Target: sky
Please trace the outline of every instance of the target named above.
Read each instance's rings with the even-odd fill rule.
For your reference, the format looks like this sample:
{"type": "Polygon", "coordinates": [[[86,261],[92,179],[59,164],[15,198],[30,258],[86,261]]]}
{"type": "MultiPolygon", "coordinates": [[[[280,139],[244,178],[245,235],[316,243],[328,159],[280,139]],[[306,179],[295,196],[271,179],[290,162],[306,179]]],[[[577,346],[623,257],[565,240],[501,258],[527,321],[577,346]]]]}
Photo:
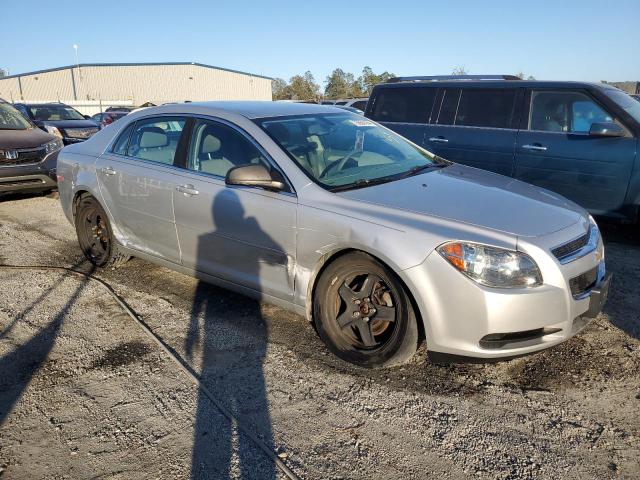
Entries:
{"type": "Polygon", "coordinates": [[[339,67],[358,76],[365,64],[377,72],[388,71],[400,75],[425,75],[448,74],[457,66],[463,66],[470,74],[513,74],[521,72],[539,79],[598,81],[640,80],[640,0],[581,0],[521,2],[516,0],[509,1],[347,0],[336,1],[272,0],[252,1],[200,0],[104,0],[96,1],[56,0],[0,0],[0,67],[14,74],[74,64],[76,43],[80,63],[155,62],[192,61],[284,79],[310,70],[321,85],[332,70],[339,67]]]}

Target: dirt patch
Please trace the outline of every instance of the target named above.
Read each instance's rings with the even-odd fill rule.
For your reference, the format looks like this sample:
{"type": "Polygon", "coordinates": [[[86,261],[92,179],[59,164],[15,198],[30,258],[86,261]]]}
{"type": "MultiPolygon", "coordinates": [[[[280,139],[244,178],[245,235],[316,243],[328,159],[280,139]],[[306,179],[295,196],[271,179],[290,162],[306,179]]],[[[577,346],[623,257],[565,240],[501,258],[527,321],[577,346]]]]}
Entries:
{"type": "Polygon", "coordinates": [[[122,343],[108,350],[98,359],[93,362],[90,368],[115,368],[124,366],[136,362],[143,361],[143,358],[154,349],[146,343],[139,341],[131,341],[122,343]]]}

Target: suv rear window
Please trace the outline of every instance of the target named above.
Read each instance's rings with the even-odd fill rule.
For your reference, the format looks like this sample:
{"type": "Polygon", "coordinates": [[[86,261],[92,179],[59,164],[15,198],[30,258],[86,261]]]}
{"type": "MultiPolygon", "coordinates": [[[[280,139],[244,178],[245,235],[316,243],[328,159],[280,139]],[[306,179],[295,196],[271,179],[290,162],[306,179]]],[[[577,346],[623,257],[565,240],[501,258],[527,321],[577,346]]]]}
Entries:
{"type": "Polygon", "coordinates": [[[447,89],[443,98],[437,124],[496,128],[510,128],[513,114],[516,93],[515,89],[462,89],[461,94],[459,89],[447,89]]]}
{"type": "Polygon", "coordinates": [[[373,110],[370,117],[375,121],[386,122],[423,123],[428,123],[437,88],[422,87],[415,87],[411,88],[383,88],[379,90],[374,102],[373,110]]]}

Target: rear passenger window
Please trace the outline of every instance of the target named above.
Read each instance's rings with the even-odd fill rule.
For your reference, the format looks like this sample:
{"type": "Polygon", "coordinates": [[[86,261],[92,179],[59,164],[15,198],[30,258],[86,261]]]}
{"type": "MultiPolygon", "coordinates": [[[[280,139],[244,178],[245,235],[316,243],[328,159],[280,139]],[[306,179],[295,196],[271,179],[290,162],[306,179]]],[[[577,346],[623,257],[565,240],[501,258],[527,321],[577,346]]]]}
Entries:
{"type": "Polygon", "coordinates": [[[367,100],[360,100],[362,101],[357,101],[351,104],[351,107],[359,109],[364,111],[366,107],[367,104],[367,100]]]}
{"type": "Polygon", "coordinates": [[[270,165],[255,145],[237,131],[225,125],[211,121],[199,120],[194,127],[190,143],[188,168],[194,171],[201,172],[221,177],[225,177],[230,169],[237,166],[249,164],[262,164],[270,170],[270,165]]]}
{"type": "Polygon", "coordinates": [[[529,124],[529,130],[553,132],[582,133],[588,133],[592,124],[598,122],[613,122],[614,118],[604,110],[589,97],[583,93],[567,91],[562,92],[542,91],[532,91],[529,124]]]}
{"type": "Polygon", "coordinates": [[[496,128],[510,128],[514,107],[516,91],[513,89],[463,89],[458,106],[454,125],[496,128]]]}
{"type": "Polygon", "coordinates": [[[461,89],[446,89],[443,95],[437,120],[437,124],[444,125],[453,125],[455,120],[456,113],[460,98],[461,89]]]}
{"type": "Polygon", "coordinates": [[[181,118],[177,118],[163,117],[164,118],[147,119],[136,122],[126,155],[167,165],[173,165],[181,134],[185,124],[185,120],[181,118]]]}
{"type": "Polygon", "coordinates": [[[397,87],[395,88],[381,88],[376,96],[371,118],[376,121],[385,122],[422,123],[428,123],[436,92],[436,88],[430,87],[413,87],[409,88],[397,87]]]}
{"type": "Polygon", "coordinates": [[[121,133],[113,147],[112,150],[113,153],[121,155],[125,155],[131,133],[133,130],[134,124],[131,124],[121,133]]]}

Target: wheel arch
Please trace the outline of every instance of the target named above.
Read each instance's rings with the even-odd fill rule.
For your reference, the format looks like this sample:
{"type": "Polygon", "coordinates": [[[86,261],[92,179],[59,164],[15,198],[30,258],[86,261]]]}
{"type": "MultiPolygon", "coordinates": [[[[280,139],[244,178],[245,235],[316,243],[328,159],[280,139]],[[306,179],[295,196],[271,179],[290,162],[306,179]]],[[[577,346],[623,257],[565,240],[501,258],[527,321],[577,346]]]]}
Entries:
{"type": "Polygon", "coordinates": [[[305,307],[306,315],[307,320],[313,324],[313,305],[315,298],[318,281],[328,266],[342,257],[351,253],[361,253],[369,256],[390,270],[405,290],[413,308],[421,338],[425,339],[425,327],[423,321],[423,316],[416,301],[416,297],[415,293],[409,286],[403,277],[397,272],[400,270],[383,259],[380,256],[362,249],[353,247],[348,247],[331,252],[323,255],[317,263],[312,276],[307,286],[307,299],[305,307]]]}

